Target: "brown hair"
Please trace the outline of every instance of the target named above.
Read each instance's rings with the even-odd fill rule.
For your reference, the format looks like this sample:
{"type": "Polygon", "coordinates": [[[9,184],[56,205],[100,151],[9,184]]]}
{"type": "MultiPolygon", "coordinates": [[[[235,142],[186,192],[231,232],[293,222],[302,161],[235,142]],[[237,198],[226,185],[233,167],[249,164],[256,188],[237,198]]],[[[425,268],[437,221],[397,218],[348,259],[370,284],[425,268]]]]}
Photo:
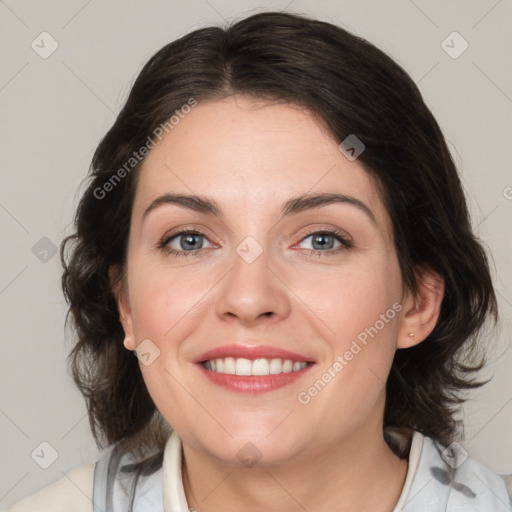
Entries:
{"type": "Polygon", "coordinates": [[[474,380],[474,372],[484,364],[471,356],[478,346],[478,335],[488,314],[497,317],[497,308],[486,254],[472,231],[460,179],[440,129],[413,81],[399,65],[372,44],[334,25],[293,14],[266,12],[242,19],[225,28],[212,27],[196,30],[163,47],[142,68],[116,121],[100,143],[93,156],[89,184],[80,201],[75,218],[76,232],[63,241],[60,254],[64,267],[62,283],[78,341],[69,355],[73,378],[86,399],[92,431],[99,447],[113,443],[143,449],[161,449],[171,432],[155,406],[145,386],[136,357],[122,346],[124,336],[109,276],[110,268],[123,268],[137,177],[143,159],[127,170],[126,164],[163,123],[191,100],[219,99],[237,93],[299,105],[317,114],[339,143],[352,133],[367,147],[358,160],[377,181],[393,223],[395,242],[404,284],[416,292],[416,271],[427,267],[439,273],[446,283],[439,321],[430,336],[416,347],[397,350],[388,379],[384,426],[417,430],[448,445],[459,427],[454,415],[465,389],[482,385],[474,380]]]}

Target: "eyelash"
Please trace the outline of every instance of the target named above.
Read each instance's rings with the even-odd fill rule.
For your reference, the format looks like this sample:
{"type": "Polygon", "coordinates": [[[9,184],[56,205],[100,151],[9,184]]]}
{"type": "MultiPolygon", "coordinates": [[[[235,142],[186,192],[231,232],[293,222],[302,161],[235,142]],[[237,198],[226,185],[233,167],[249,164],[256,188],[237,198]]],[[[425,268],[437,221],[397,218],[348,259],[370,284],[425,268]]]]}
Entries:
{"type": "Polygon", "coordinates": [[[167,245],[170,241],[177,237],[190,234],[203,236],[207,238],[205,234],[199,231],[195,230],[184,230],[173,234],[174,235],[164,237],[158,244],[158,248],[170,255],[181,256],[186,256],[193,255],[199,252],[204,249],[197,249],[190,251],[179,251],[172,249],[168,248],[167,245]]]}
{"type": "Polygon", "coordinates": [[[353,244],[347,235],[335,228],[326,228],[321,230],[315,229],[311,230],[305,233],[300,241],[301,242],[308,238],[312,235],[317,234],[322,234],[333,235],[342,245],[336,249],[332,249],[323,251],[312,249],[310,251],[310,257],[317,256],[323,256],[321,255],[330,256],[337,255],[340,251],[348,250],[352,248],[353,244]]]}
{"type": "MultiPolygon", "coordinates": [[[[327,228],[320,230],[312,230],[304,234],[300,242],[302,242],[306,239],[315,234],[326,234],[335,236],[342,245],[343,246],[336,249],[322,251],[314,249],[310,249],[310,256],[316,255],[321,256],[322,254],[330,256],[338,253],[341,251],[350,249],[354,246],[344,233],[334,228],[327,228]]],[[[156,247],[170,255],[179,256],[185,256],[194,255],[203,250],[202,248],[189,251],[178,251],[173,249],[169,249],[167,245],[170,241],[179,236],[192,234],[207,237],[204,233],[196,230],[185,230],[172,234],[174,235],[163,237],[156,247]]]]}

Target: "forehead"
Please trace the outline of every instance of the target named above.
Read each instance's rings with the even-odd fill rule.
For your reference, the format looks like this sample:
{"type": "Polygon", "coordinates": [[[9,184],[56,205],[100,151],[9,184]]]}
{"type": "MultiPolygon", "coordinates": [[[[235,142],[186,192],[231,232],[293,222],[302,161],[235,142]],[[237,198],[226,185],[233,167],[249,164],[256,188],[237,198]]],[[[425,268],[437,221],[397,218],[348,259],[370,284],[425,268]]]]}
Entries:
{"type": "Polygon", "coordinates": [[[142,166],[134,208],[139,211],[161,194],[172,192],[202,195],[212,197],[226,209],[237,215],[242,211],[257,214],[274,207],[279,207],[291,197],[306,193],[329,192],[349,195],[369,204],[378,222],[387,225],[389,221],[374,181],[357,161],[348,161],[338,148],[338,144],[316,116],[304,108],[281,103],[271,103],[246,97],[237,96],[214,101],[200,102],[169,131],[148,155],[142,166]]]}

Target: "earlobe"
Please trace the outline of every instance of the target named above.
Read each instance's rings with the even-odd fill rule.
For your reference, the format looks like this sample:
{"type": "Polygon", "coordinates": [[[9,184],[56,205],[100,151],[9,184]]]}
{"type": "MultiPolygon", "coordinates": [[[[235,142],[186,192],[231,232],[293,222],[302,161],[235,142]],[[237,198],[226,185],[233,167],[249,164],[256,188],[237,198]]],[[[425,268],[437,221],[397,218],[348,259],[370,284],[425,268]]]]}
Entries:
{"type": "Polygon", "coordinates": [[[133,341],[131,337],[127,335],[126,334],[123,343],[126,349],[129,350],[134,350],[135,348],[133,341]]]}
{"type": "Polygon", "coordinates": [[[421,269],[416,272],[417,286],[417,291],[414,295],[409,289],[406,293],[403,302],[403,309],[397,343],[397,348],[409,348],[418,344],[427,338],[434,329],[440,316],[442,299],[444,295],[444,280],[440,275],[432,270],[426,269],[421,269]]]}
{"type": "Polygon", "coordinates": [[[109,269],[109,275],[112,291],[116,301],[119,314],[119,318],[125,332],[124,345],[127,350],[135,350],[136,346],[134,340],[133,324],[130,305],[128,298],[128,292],[125,277],[121,275],[119,267],[114,266],[109,269]]]}

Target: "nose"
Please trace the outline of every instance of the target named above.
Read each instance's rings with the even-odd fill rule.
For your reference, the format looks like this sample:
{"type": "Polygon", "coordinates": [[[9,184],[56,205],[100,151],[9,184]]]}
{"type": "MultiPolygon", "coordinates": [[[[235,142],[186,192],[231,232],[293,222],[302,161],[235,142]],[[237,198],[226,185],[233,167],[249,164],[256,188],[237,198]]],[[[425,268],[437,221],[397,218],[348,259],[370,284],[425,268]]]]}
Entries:
{"type": "Polygon", "coordinates": [[[251,258],[245,258],[242,251],[233,253],[232,266],[225,278],[221,281],[216,302],[217,315],[224,320],[240,322],[247,326],[262,322],[275,321],[285,318],[290,313],[290,301],[289,292],[280,274],[278,265],[272,263],[268,250],[264,248],[260,255],[251,262],[251,258]]]}

